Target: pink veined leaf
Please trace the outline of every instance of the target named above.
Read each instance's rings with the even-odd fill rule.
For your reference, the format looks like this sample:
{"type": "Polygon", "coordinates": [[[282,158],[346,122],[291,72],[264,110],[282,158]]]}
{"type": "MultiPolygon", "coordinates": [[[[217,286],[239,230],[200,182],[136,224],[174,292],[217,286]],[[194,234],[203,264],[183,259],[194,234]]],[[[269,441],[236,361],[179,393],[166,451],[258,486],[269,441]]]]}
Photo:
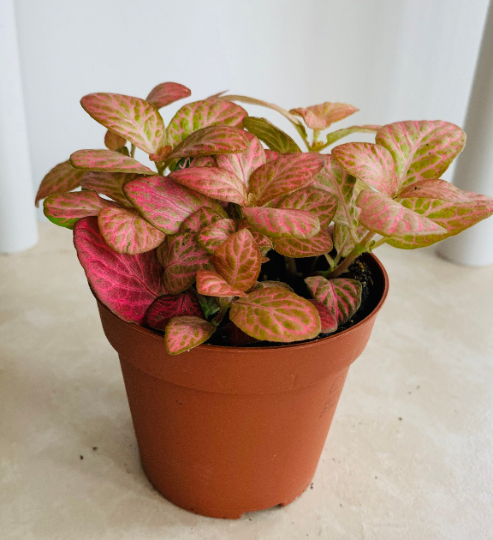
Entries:
{"type": "Polygon", "coordinates": [[[234,220],[230,219],[221,219],[203,228],[198,234],[197,239],[200,245],[210,253],[213,254],[218,247],[225,242],[229,236],[236,232],[236,224],[234,220]]]}
{"type": "Polygon", "coordinates": [[[285,196],[276,203],[276,208],[285,209],[294,209],[308,211],[317,215],[322,229],[327,229],[332,221],[336,212],[338,204],[337,198],[326,191],[314,186],[310,186],[293,192],[285,196]]]}
{"type": "Polygon", "coordinates": [[[401,238],[410,234],[419,236],[446,232],[445,229],[433,221],[405,207],[397,201],[393,200],[382,194],[369,191],[363,191],[358,195],[357,204],[361,211],[359,218],[360,223],[370,231],[386,236],[390,236],[401,238]]]}
{"type": "Polygon", "coordinates": [[[97,216],[102,208],[111,206],[113,203],[103,199],[94,192],[90,191],[80,191],[69,193],[61,193],[55,194],[45,199],[44,204],[44,214],[49,220],[57,225],[67,228],[73,229],[77,221],[84,217],[93,216],[97,216]]]}
{"type": "Polygon", "coordinates": [[[444,201],[459,202],[467,202],[476,199],[477,195],[473,193],[461,190],[452,184],[444,180],[438,179],[434,179],[430,180],[423,180],[409,185],[399,192],[399,198],[420,198],[439,199],[444,201]]]}
{"type": "Polygon", "coordinates": [[[228,171],[240,179],[247,188],[249,184],[249,179],[254,170],[263,165],[266,161],[264,148],[256,137],[246,132],[245,133],[249,141],[247,149],[242,152],[234,154],[227,154],[217,155],[215,159],[217,166],[228,171]]]}
{"type": "Polygon", "coordinates": [[[272,280],[264,280],[266,281],[257,282],[253,290],[256,290],[262,288],[273,288],[271,287],[283,288],[294,293],[294,290],[287,284],[283,282],[272,280]]]}
{"type": "MultiPolygon", "coordinates": [[[[338,254],[341,254],[342,257],[347,257],[353,250],[356,245],[347,226],[336,223],[334,224],[333,239],[334,246],[338,254]]],[[[360,225],[353,233],[358,243],[364,238],[368,232],[368,230],[360,225]]]]}
{"type": "Polygon", "coordinates": [[[181,232],[174,235],[166,237],[166,241],[160,245],[157,252],[159,261],[164,268],[163,281],[167,291],[171,294],[177,294],[182,292],[189,288],[195,281],[197,272],[206,269],[213,269],[210,256],[198,243],[196,237],[196,233],[190,232],[181,232]]]}
{"type": "Polygon", "coordinates": [[[203,207],[188,217],[182,224],[180,230],[183,231],[187,231],[198,232],[202,229],[211,225],[225,218],[228,215],[224,211],[220,214],[219,212],[208,207],[203,207]]]}
{"type": "Polygon", "coordinates": [[[215,326],[203,319],[193,316],[176,317],[170,320],[166,327],[165,334],[165,343],[168,354],[175,355],[185,352],[207,341],[215,331],[215,326]]]}
{"type": "Polygon", "coordinates": [[[172,82],[166,82],[159,84],[153,88],[145,100],[158,109],[182,99],[191,96],[191,90],[181,84],[172,82]]]}
{"type": "Polygon", "coordinates": [[[237,297],[246,296],[246,293],[229,284],[225,279],[216,272],[212,271],[203,270],[197,272],[196,284],[197,290],[201,295],[223,298],[237,297]]]}
{"type": "Polygon", "coordinates": [[[242,205],[247,203],[247,192],[245,184],[235,175],[225,169],[217,167],[196,167],[177,170],[169,174],[169,178],[181,185],[185,186],[196,192],[200,193],[217,200],[236,203],[242,205]]]}
{"type": "Polygon", "coordinates": [[[149,154],[157,152],[159,148],[166,143],[166,134],[163,121],[158,111],[148,102],[136,97],[107,93],[94,93],[83,97],[80,104],[90,116],[110,130],[126,139],[145,152],[149,154]]]}
{"type": "Polygon", "coordinates": [[[253,237],[260,249],[262,254],[265,255],[269,250],[273,248],[273,241],[267,236],[257,231],[249,224],[247,220],[243,219],[238,225],[238,230],[243,229],[248,229],[251,233],[253,237]]]}
{"type": "Polygon", "coordinates": [[[167,324],[172,317],[185,316],[194,316],[204,319],[202,310],[196,296],[190,290],[177,295],[164,295],[156,298],[146,311],[145,318],[145,324],[150,328],[164,332],[167,324]]]}
{"type": "Polygon", "coordinates": [[[308,239],[286,238],[280,238],[275,240],[275,251],[282,255],[294,258],[299,258],[323,255],[330,252],[333,247],[332,239],[329,233],[323,230],[316,235],[308,239]]]}
{"type": "Polygon", "coordinates": [[[249,224],[259,232],[268,236],[275,238],[291,237],[303,239],[312,237],[320,232],[320,221],[316,215],[306,211],[271,208],[263,207],[244,207],[243,213],[249,224]]]}
{"type": "Polygon", "coordinates": [[[260,272],[261,264],[261,254],[259,248],[252,235],[246,228],[241,230],[229,236],[214,252],[212,260],[216,271],[233,287],[240,290],[245,291],[251,288],[255,283],[260,272]]]}
{"type": "Polygon", "coordinates": [[[78,150],[70,156],[70,161],[74,168],[95,171],[103,171],[142,174],[153,175],[157,173],[134,159],[123,155],[118,152],[109,150],[78,150]]]}
{"type": "Polygon", "coordinates": [[[217,163],[214,157],[212,156],[199,156],[191,159],[190,167],[216,167],[217,163]]]}
{"type": "Polygon", "coordinates": [[[243,121],[243,126],[251,133],[267,145],[270,150],[280,154],[293,153],[297,153],[301,152],[300,148],[291,137],[264,118],[246,117],[243,121]]]}
{"type": "Polygon", "coordinates": [[[90,285],[96,297],[114,313],[124,321],[142,324],[148,306],[153,302],[155,298],[166,293],[161,281],[161,267],[158,262],[154,250],[135,256],[115,253],[105,242],[99,230],[96,216],[79,220],[75,227],[74,236],[74,242],[80,262],[83,267],[90,285]]]}
{"type": "Polygon", "coordinates": [[[320,317],[321,323],[321,333],[327,334],[332,333],[336,331],[338,327],[337,319],[333,313],[319,301],[312,299],[308,301],[310,301],[314,306],[317,310],[320,317]]]}
{"type": "Polygon", "coordinates": [[[123,206],[130,207],[132,206],[122,190],[125,183],[135,178],[136,175],[123,173],[101,172],[85,172],[81,182],[81,186],[83,190],[87,190],[94,191],[102,195],[105,195],[113,200],[123,206]]]}
{"type": "Polygon", "coordinates": [[[351,105],[342,103],[332,102],[326,102],[321,104],[312,106],[305,108],[290,109],[290,113],[302,117],[307,127],[317,130],[323,130],[328,128],[333,123],[341,120],[353,114],[359,110],[351,105]]]}
{"type": "Polygon", "coordinates": [[[449,237],[454,236],[483,220],[493,215],[493,198],[486,197],[481,195],[473,199],[474,194],[470,194],[470,200],[464,202],[446,201],[438,199],[420,198],[411,198],[397,199],[401,204],[419,215],[424,216],[445,229],[444,234],[431,234],[423,236],[411,235],[406,235],[400,238],[391,237],[386,242],[393,246],[402,249],[414,249],[429,246],[449,237]]]}
{"type": "Polygon", "coordinates": [[[194,132],[202,128],[215,125],[222,124],[226,126],[240,126],[247,113],[243,108],[233,103],[216,99],[211,99],[190,103],[184,106],[177,112],[169,124],[167,131],[169,144],[176,146],[194,132]]]}
{"type": "Polygon", "coordinates": [[[346,128],[340,129],[327,134],[326,139],[326,146],[330,145],[347,136],[356,133],[373,133],[378,131],[383,127],[379,125],[359,125],[357,126],[353,126],[346,128]]]}
{"type": "Polygon", "coordinates": [[[321,276],[313,276],[305,279],[308,288],[315,299],[323,304],[334,316],[339,326],[348,321],[357,311],[361,304],[362,287],[360,282],[356,280],[345,278],[339,278],[328,280],[321,276]]]}
{"type": "Polygon", "coordinates": [[[73,167],[69,160],[57,165],[46,174],[41,183],[36,196],[35,205],[39,207],[39,201],[53,194],[58,193],[69,192],[79,187],[85,172],[73,167]]]}
{"type": "Polygon", "coordinates": [[[246,132],[238,128],[221,125],[206,127],[195,131],[179,144],[176,147],[167,158],[169,162],[178,158],[189,157],[207,156],[228,153],[236,153],[245,151],[247,149],[249,142],[246,132]]]}
{"type": "Polygon", "coordinates": [[[361,180],[378,191],[392,197],[396,196],[398,189],[398,181],[392,156],[388,150],[381,146],[370,143],[347,143],[336,147],[332,151],[332,155],[349,174],[361,180]]]}
{"type": "Polygon", "coordinates": [[[115,151],[125,146],[127,141],[126,139],[117,134],[107,129],[104,139],[104,143],[106,147],[110,150],[115,151]]]}
{"type": "Polygon", "coordinates": [[[315,180],[315,176],[320,172],[324,164],[322,159],[318,154],[308,153],[301,153],[287,156],[283,156],[276,160],[265,164],[254,171],[250,178],[249,193],[249,199],[251,203],[256,205],[261,206],[275,198],[306,186],[315,180]]]}
{"type": "Polygon", "coordinates": [[[265,149],[266,163],[273,161],[279,158],[282,154],[276,151],[265,149]]]}
{"type": "Polygon", "coordinates": [[[290,342],[311,339],[315,337],[320,333],[321,325],[317,309],[307,300],[283,288],[268,287],[255,290],[244,297],[233,302],[229,314],[231,321],[245,333],[257,339],[278,342],[290,342]]]}
{"type": "Polygon", "coordinates": [[[146,220],[159,229],[167,234],[173,234],[178,231],[182,222],[203,207],[209,207],[222,215],[224,211],[218,202],[203,195],[192,191],[173,182],[170,178],[158,176],[141,177],[125,184],[124,191],[127,197],[140,212],[146,220]]]}
{"type": "Polygon", "coordinates": [[[436,120],[438,121],[405,121],[386,125],[379,130],[376,136],[376,142],[387,149],[392,155],[401,187],[422,180],[439,178],[447,169],[452,161],[464,149],[466,138],[465,133],[456,125],[447,122],[436,120]]]}
{"type": "Polygon", "coordinates": [[[146,252],[154,249],[162,243],[165,238],[165,234],[151,225],[141,217],[135,209],[131,208],[119,208],[109,207],[101,210],[98,217],[98,224],[102,235],[107,244],[118,253],[126,253],[132,255],[146,252]]]}

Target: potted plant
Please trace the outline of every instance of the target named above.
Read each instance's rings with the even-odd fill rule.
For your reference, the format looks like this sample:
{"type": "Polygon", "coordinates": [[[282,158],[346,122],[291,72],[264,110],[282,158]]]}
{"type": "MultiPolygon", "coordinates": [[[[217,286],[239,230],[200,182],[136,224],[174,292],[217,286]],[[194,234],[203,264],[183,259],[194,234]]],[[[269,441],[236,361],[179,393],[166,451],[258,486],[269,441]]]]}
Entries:
{"type": "Polygon", "coordinates": [[[58,225],[74,230],[74,244],[98,306],[105,334],[119,355],[143,467],[152,484],[168,499],[186,509],[206,516],[237,518],[245,512],[290,503],[306,489],[313,477],[349,367],[363,350],[388,289],[387,273],[372,252],[383,243],[402,249],[424,248],[466,229],[493,213],[493,199],[458,189],[439,178],[466,144],[462,129],[444,121],[405,121],[382,126],[358,125],[321,135],[334,123],[356,112],[355,107],[337,102],[289,110],[251,98],[221,94],[182,106],[165,127],[159,109],[192,94],[188,88],[175,83],[162,83],[144,99],[116,94],[96,93],[83,97],[81,106],[106,129],[105,149],[77,151],[45,175],[35,201],[43,199],[45,216],[58,225]],[[308,148],[304,153],[290,136],[263,118],[250,117],[237,101],[270,107],[288,118],[308,148]],[[319,153],[344,137],[359,132],[376,133],[375,143],[349,143],[337,145],[330,153],[319,153]],[[155,168],[136,159],[136,148],[148,155],[155,168]]]}

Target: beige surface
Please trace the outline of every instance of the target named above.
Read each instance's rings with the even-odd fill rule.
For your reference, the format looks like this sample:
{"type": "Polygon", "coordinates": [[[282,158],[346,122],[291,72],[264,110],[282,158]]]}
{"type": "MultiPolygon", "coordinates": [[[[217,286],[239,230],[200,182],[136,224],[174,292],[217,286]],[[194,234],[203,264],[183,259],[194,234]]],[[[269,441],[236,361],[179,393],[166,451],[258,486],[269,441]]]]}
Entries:
{"type": "Polygon", "coordinates": [[[200,517],[173,506],[155,492],[141,471],[118,361],[102,333],[95,305],[71,245],[71,232],[43,223],[40,246],[25,253],[0,258],[0,538],[30,540],[153,539],[262,540],[317,538],[328,540],[484,540],[493,538],[493,267],[478,269],[459,268],[435,257],[432,252],[403,252],[382,247],[379,254],[388,269],[392,285],[389,298],[378,319],[369,346],[350,372],[312,488],[289,507],[248,514],[238,521],[223,521],[200,517]]]}

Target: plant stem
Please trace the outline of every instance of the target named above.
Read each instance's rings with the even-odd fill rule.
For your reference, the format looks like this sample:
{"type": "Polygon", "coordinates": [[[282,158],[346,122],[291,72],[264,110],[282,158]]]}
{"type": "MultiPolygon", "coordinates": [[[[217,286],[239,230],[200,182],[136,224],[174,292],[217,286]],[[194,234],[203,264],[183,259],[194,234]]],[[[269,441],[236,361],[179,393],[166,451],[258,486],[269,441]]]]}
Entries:
{"type": "Polygon", "coordinates": [[[293,278],[293,279],[297,277],[298,271],[297,273],[296,261],[295,259],[290,257],[284,256],[286,267],[287,272],[289,277],[293,278]]]}
{"type": "Polygon", "coordinates": [[[226,303],[222,304],[220,310],[212,320],[211,322],[215,327],[219,326],[230,307],[231,303],[232,302],[224,302],[226,303]]]}
{"type": "Polygon", "coordinates": [[[130,157],[134,158],[135,154],[135,152],[136,148],[134,144],[131,144],[130,157]]]}
{"type": "Polygon", "coordinates": [[[336,269],[324,276],[328,279],[336,278],[346,271],[349,267],[362,253],[366,251],[375,233],[370,231],[363,239],[360,243],[355,246],[353,250],[336,269]]]}
{"type": "MultiPolygon", "coordinates": [[[[327,253],[324,254],[324,255],[329,265],[330,272],[336,265],[336,264],[333,258],[327,253]]],[[[313,270],[314,264],[311,270],[313,270]]]]}
{"type": "Polygon", "coordinates": [[[381,239],[376,242],[375,243],[371,248],[371,252],[372,251],[378,247],[386,243],[387,238],[383,237],[381,239]]]}

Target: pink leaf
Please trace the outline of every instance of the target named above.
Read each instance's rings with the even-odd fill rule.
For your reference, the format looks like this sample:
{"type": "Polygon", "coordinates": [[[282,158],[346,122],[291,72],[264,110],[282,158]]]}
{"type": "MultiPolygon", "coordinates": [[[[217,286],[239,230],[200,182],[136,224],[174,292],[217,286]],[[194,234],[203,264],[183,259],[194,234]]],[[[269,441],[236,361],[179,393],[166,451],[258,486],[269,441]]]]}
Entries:
{"type": "Polygon", "coordinates": [[[347,136],[356,133],[372,133],[376,132],[381,129],[382,126],[376,125],[359,125],[357,126],[353,126],[346,128],[340,129],[327,134],[326,139],[326,145],[330,145],[347,136]]]}
{"type": "Polygon", "coordinates": [[[215,326],[201,318],[190,316],[182,316],[171,319],[166,327],[165,338],[166,350],[171,355],[176,355],[187,351],[207,341],[215,331],[215,326]]]}
{"type": "Polygon", "coordinates": [[[282,255],[294,258],[299,258],[323,255],[330,252],[333,247],[331,236],[324,230],[322,230],[316,235],[308,239],[286,238],[280,238],[275,240],[275,251],[282,255]]]}
{"type": "Polygon", "coordinates": [[[268,146],[268,148],[280,154],[293,153],[302,152],[295,141],[287,134],[275,126],[270,122],[264,118],[247,117],[243,121],[244,127],[251,133],[257,137],[268,146]]]}
{"type": "Polygon", "coordinates": [[[197,167],[195,168],[188,168],[175,171],[169,174],[169,178],[180,184],[214,199],[229,202],[233,202],[242,205],[247,203],[247,193],[245,184],[235,175],[225,169],[217,167],[197,167]]]}
{"type": "Polygon", "coordinates": [[[335,223],[334,227],[333,238],[334,246],[338,254],[339,254],[343,257],[347,257],[353,250],[356,244],[352,236],[354,236],[358,244],[369,231],[365,228],[360,226],[351,234],[348,227],[339,223],[335,223]]]}
{"type": "Polygon", "coordinates": [[[215,158],[212,156],[199,156],[191,159],[190,167],[216,167],[217,165],[215,158]]]}
{"type": "Polygon", "coordinates": [[[155,176],[151,177],[142,177],[127,183],[124,188],[125,194],[135,207],[137,207],[146,220],[159,229],[167,234],[175,234],[179,229],[181,224],[184,220],[204,206],[209,207],[221,214],[225,214],[219,203],[205,196],[178,185],[167,177],[155,176]]]}
{"type": "Polygon", "coordinates": [[[336,331],[338,327],[337,319],[331,311],[320,302],[312,299],[313,300],[309,300],[314,306],[317,310],[320,317],[321,323],[321,333],[325,333],[327,334],[332,333],[336,331]]]}
{"type": "Polygon", "coordinates": [[[81,101],[82,106],[90,116],[110,130],[126,139],[145,152],[149,154],[157,152],[159,148],[165,144],[165,129],[163,121],[157,110],[148,102],[139,98],[117,94],[103,93],[94,93],[83,97],[81,101]]]}
{"type": "Polygon", "coordinates": [[[338,325],[341,325],[348,321],[357,311],[361,304],[362,287],[360,282],[353,279],[339,278],[328,280],[320,276],[313,276],[305,279],[305,283],[315,299],[320,302],[332,313],[336,320],[338,325]]]}
{"type": "Polygon", "coordinates": [[[353,114],[358,111],[358,109],[349,104],[326,102],[319,105],[316,105],[305,108],[298,108],[290,110],[290,113],[302,117],[308,127],[312,129],[321,130],[327,129],[332,123],[339,121],[353,114]]]}
{"type": "Polygon", "coordinates": [[[156,173],[136,160],[114,151],[108,150],[80,150],[70,155],[70,162],[75,168],[96,171],[103,171],[129,173],[142,174],[156,174],[156,173]]]}
{"type": "Polygon", "coordinates": [[[230,219],[222,219],[211,224],[205,227],[200,231],[197,237],[199,244],[210,253],[214,253],[217,248],[226,241],[229,236],[236,232],[236,224],[234,220],[230,219]]]}
{"type": "Polygon", "coordinates": [[[420,198],[439,199],[444,201],[459,202],[467,202],[477,197],[475,194],[461,190],[449,182],[439,179],[434,179],[432,180],[423,180],[409,185],[402,190],[399,194],[399,198],[420,198]]]}
{"type": "Polygon", "coordinates": [[[323,166],[323,162],[318,154],[306,153],[300,153],[287,156],[283,156],[276,160],[268,163],[255,170],[250,179],[249,191],[250,193],[249,198],[253,204],[261,206],[275,198],[295,190],[306,186],[315,180],[315,176],[319,173],[323,166]]]}
{"type": "Polygon", "coordinates": [[[166,237],[166,241],[158,248],[158,257],[160,262],[164,268],[163,282],[167,290],[170,294],[177,294],[182,292],[189,288],[195,281],[197,271],[205,269],[212,269],[212,265],[210,261],[210,256],[197,242],[196,237],[196,233],[190,232],[179,232],[181,233],[166,237]]]}
{"type": "Polygon", "coordinates": [[[249,224],[261,233],[274,238],[291,237],[303,239],[312,237],[320,232],[320,222],[317,216],[309,212],[298,210],[291,210],[261,207],[244,207],[243,213],[249,224]]]}
{"type": "Polygon", "coordinates": [[[87,191],[80,191],[76,192],[55,194],[44,200],[44,215],[51,221],[57,225],[71,229],[74,228],[75,223],[81,218],[91,216],[97,216],[101,209],[112,204],[98,196],[95,192],[87,191]]]}
{"type": "Polygon", "coordinates": [[[145,100],[158,109],[182,99],[191,96],[191,90],[180,84],[172,82],[165,82],[167,83],[162,83],[153,88],[145,100]]]}
{"type": "Polygon", "coordinates": [[[267,236],[257,231],[249,224],[247,220],[243,219],[238,225],[238,230],[243,229],[248,229],[251,233],[253,237],[260,249],[262,254],[265,255],[269,250],[273,248],[273,241],[267,236]]]}
{"type": "Polygon", "coordinates": [[[338,204],[337,198],[326,191],[314,186],[310,186],[293,192],[285,196],[276,203],[276,208],[285,209],[292,209],[308,211],[314,213],[319,217],[320,223],[322,229],[327,229],[332,221],[334,217],[338,204]]]}
{"type": "Polygon", "coordinates": [[[278,342],[290,342],[311,339],[317,336],[320,332],[321,327],[320,318],[316,309],[309,301],[283,288],[273,288],[261,288],[253,291],[244,298],[240,298],[232,303],[229,315],[232,322],[247,334],[257,339],[278,342]]]}
{"type": "Polygon", "coordinates": [[[108,129],[105,135],[104,142],[105,146],[110,150],[115,151],[125,146],[127,141],[126,139],[115,133],[109,130],[108,129]]]}
{"type": "Polygon", "coordinates": [[[245,134],[249,141],[247,149],[242,152],[234,154],[225,154],[217,155],[215,159],[217,166],[228,171],[240,179],[246,187],[249,185],[249,179],[254,170],[263,165],[266,161],[264,148],[256,137],[245,132],[245,134]]]}
{"type": "Polygon", "coordinates": [[[135,209],[131,208],[118,208],[108,207],[100,211],[98,218],[98,222],[99,228],[107,244],[118,253],[126,253],[132,255],[146,252],[154,249],[162,243],[165,238],[165,234],[151,225],[141,217],[135,209]]]}
{"type": "Polygon", "coordinates": [[[209,226],[218,221],[224,219],[227,215],[224,211],[221,213],[208,207],[203,207],[188,217],[182,224],[180,230],[183,231],[187,231],[198,232],[202,229],[209,226]]]}
{"type": "Polygon", "coordinates": [[[195,295],[189,291],[176,295],[164,295],[156,298],[146,311],[145,318],[145,324],[149,327],[164,332],[167,324],[171,318],[181,316],[192,316],[204,318],[200,305],[195,295]]]}
{"type": "Polygon", "coordinates": [[[253,238],[252,234],[246,229],[242,229],[228,237],[214,252],[212,260],[216,271],[233,287],[240,290],[245,291],[251,288],[255,283],[260,272],[261,262],[261,254],[258,246],[253,238]]]}
{"type": "Polygon", "coordinates": [[[405,121],[386,125],[377,133],[376,142],[387,149],[392,155],[396,167],[396,171],[399,178],[399,185],[404,186],[420,180],[439,178],[447,169],[452,161],[464,148],[466,138],[464,132],[456,125],[447,122],[436,120],[438,121],[405,121]]]}
{"type": "Polygon", "coordinates": [[[97,219],[92,217],[82,219],[75,225],[74,241],[79,259],[84,269],[91,288],[99,300],[124,321],[142,324],[147,309],[156,297],[166,293],[161,281],[161,268],[158,262],[154,251],[134,256],[116,253],[107,245],[98,229],[97,219]]]}
{"type": "Polygon", "coordinates": [[[386,236],[390,236],[401,238],[410,234],[419,236],[440,233],[444,233],[445,229],[431,220],[405,207],[397,201],[391,199],[382,194],[365,190],[360,193],[357,200],[357,204],[361,211],[359,218],[360,223],[370,231],[386,236]]]}
{"type": "Polygon", "coordinates": [[[135,178],[134,174],[103,172],[89,172],[84,174],[81,183],[82,189],[87,190],[94,191],[102,195],[106,195],[121,205],[129,207],[131,204],[123,192],[123,187],[125,183],[135,178]]]}
{"type": "Polygon", "coordinates": [[[241,290],[236,288],[231,285],[221,276],[217,272],[204,270],[197,272],[197,280],[196,284],[197,290],[201,295],[227,298],[239,296],[246,296],[246,293],[241,290]]]}
{"type": "Polygon", "coordinates": [[[79,187],[85,172],[73,167],[69,160],[57,165],[49,171],[42,181],[37,193],[35,201],[36,206],[39,206],[39,201],[55,193],[69,192],[79,187]]]}
{"type": "Polygon", "coordinates": [[[241,107],[233,103],[215,99],[210,100],[204,100],[188,104],[182,107],[175,115],[169,124],[167,131],[169,144],[177,145],[195,131],[210,126],[221,124],[228,126],[239,126],[248,113],[241,107]]]}
{"type": "Polygon", "coordinates": [[[265,149],[266,163],[269,162],[274,161],[283,155],[276,151],[265,149]]]}
{"type": "Polygon", "coordinates": [[[393,197],[397,194],[398,188],[398,181],[392,156],[389,151],[382,147],[375,144],[367,143],[347,143],[337,147],[332,150],[332,155],[342,166],[349,173],[380,192],[393,197]]]}
{"type": "Polygon", "coordinates": [[[273,288],[271,287],[283,288],[294,293],[294,290],[287,284],[283,282],[272,280],[264,280],[266,281],[257,282],[257,283],[254,288],[254,290],[261,288],[273,288]]]}

